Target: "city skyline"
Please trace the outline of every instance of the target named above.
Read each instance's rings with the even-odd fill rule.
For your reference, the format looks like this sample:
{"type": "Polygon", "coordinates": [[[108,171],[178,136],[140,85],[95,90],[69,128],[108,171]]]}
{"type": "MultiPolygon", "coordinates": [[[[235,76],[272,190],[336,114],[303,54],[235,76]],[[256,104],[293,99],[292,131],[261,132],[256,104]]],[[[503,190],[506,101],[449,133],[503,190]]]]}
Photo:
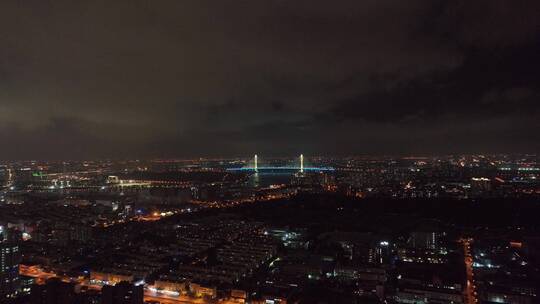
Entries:
{"type": "Polygon", "coordinates": [[[540,248],[537,214],[540,210],[540,160],[538,155],[470,155],[426,157],[313,157],[302,153],[292,157],[274,158],[258,154],[246,158],[226,159],[96,161],[25,161],[0,163],[0,303],[15,304],[249,304],[378,303],[511,304],[538,303],[540,248]]]}
{"type": "Polygon", "coordinates": [[[540,41],[540,0],[292,0],[0,0],[0,304],[540,304],[540,41]]]}

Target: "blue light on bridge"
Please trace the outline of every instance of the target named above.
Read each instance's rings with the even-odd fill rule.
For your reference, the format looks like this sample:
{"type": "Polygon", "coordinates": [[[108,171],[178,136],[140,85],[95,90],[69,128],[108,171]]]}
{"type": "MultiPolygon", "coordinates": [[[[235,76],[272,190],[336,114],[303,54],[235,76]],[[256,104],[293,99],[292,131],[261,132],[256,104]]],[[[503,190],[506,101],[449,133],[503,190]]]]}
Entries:
{"type": "MultiPolygon", "coordinates": [[[[264,167],[258,166],[257,168],[253,167],[232,168],[228,168],[227,171],[263,171],[284,170],[295,171],[299,171],[302,169],[299,167],[292,167],[288,166],[282,167],[264,167]]],[[[306,171],[333,171],[336,169],[329,167],[304,167],[303,170],[306,171]]]]}
{"type": "Polygon", "coordinates": [[[252,171],[256,172],[263,171],[300,171],[301,173],[307,171],[334,171],[335,169],[331,167],[304,167],[304,155],[300,154],[299,158],[299,162],[300,166],[299,167],[295,166],[268,166],[264,167],[259,166],[258,156],[259,155],[255,154],[253,160],[253,167],[232,168],[228,168],[227,171],[252,171]]]}

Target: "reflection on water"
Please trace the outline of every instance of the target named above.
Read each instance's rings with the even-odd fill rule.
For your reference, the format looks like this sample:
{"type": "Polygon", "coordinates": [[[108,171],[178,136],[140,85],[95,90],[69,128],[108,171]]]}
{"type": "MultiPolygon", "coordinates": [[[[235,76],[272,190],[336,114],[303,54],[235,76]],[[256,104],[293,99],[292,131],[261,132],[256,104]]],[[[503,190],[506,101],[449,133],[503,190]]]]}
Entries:
{"type": "Polygon", "coordinates": [[[294,173],[290,172],[258,172],[251,175],[248,181],[248,185],[251,187],[258,187],[265,188],[271,185],[276,184],[289,184],[294,173]]]}

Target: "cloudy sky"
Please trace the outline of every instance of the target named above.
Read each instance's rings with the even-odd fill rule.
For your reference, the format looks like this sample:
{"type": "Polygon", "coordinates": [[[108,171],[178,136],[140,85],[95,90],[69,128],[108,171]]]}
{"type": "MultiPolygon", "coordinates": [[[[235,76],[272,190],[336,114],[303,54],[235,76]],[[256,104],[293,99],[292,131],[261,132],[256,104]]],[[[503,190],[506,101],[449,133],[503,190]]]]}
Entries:
{"type": "Polygon", "coordinates": [[[2,0],[0,6],[0,159],[82,159],[93,158],[223,156],[315,154],[321,155],[501,152],[538,152],[540,147],[540,1],[456,0],[452,1],[380,0],[294,0],[95,0],[91,1],[2,0]]]}

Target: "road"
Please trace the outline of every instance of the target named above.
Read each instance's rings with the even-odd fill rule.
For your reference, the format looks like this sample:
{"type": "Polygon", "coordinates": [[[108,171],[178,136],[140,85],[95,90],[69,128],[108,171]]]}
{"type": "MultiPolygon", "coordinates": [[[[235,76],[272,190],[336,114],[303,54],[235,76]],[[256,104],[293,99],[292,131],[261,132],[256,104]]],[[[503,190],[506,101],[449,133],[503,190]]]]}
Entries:
{"type": "MultiPolygon", "coordinates": [[[[90,285],[87,279],[77,278],[78,279],[55,275],[57,274],[45,271],[39,267],[35,266],[30,266],[22,265],[19,269],[19,274],[35,278],[37,284],[45,284],[46,281],[51,278],[58,278],[65,282],[72,282],[89,288],[90,289],[101,289],[101,286],[95,285],[90,285]]],[[[217,303],[217,301],[208,300],[201,298],[194,298],[186,296],[170,296],[163,294],[157,293],[145,288],[144,297],[144,301],[155,301],[164,304],[210,304],[217,303]]]]}
{"type": "Polygon", "coordinates": [[[160,294],[152,291],[148,289],[145,289],[144,296],[144,301],[155,301],[159,302],[163,304],[212,304],[217,302],[215,301],[211,301],[201,298],[193,298],[186,296],[169,296],[164,294],[160,294]]]}
{"type": "Polygon", "coordinates": [[[193,299],[186,297],[179,297],[177,298],[164,296],[162,295],[151,295],[149,291],[145,291],[144,300],[147,301],[154,301],[158,302],[162,304],[204,304],[217,303],[214,301],[207,301],[203,299],[193,299]]]}
{"type": "Polygon", "coordinates": [[[462,239],[461,242],[463,247],[464,257],[464,261],[466,268],[467,283],[464,294],[465,299],[465,303],[470,304],[477,304],[478,300],[476,297],[477,293],[475,284],[473,266],[473,258],[471,254],[471,249],[470,247],[473,240],[471,239],[462,239]]]}

